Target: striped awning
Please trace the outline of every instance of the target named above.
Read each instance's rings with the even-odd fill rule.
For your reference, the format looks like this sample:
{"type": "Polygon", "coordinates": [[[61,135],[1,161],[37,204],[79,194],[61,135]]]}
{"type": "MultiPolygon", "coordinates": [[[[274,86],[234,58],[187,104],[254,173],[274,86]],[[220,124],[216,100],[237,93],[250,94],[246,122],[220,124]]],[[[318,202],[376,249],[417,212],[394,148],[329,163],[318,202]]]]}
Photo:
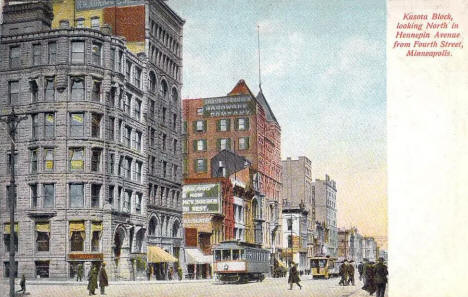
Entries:
{"type": "Polygon", "coordinates": [[[173,262],[177,262],[178,260],[174,257],[165,251],[161,248],[157,246],[147,246],[147,262],[150,263],[154,263],[173,262]]]}
{"type": "Polygon", "coordinates": [[[195,249],[185,249],[186,254],[187,258],[186,264],[212,264],[213,262],[213,257],[209,255],[205,255],[197,248],[193,248],[195,249]]]}

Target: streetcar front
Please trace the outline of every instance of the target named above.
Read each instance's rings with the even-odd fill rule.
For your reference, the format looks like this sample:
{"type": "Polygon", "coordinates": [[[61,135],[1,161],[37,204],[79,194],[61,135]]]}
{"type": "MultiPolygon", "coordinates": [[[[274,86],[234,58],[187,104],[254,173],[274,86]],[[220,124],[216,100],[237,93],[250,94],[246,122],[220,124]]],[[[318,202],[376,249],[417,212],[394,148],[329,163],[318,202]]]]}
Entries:
{"type": "Polygon", "coordinates": [[[221,247],[221,246],[215,249],[213,254],[214,258],[214,271],[218,277],[219,280],[223,282],[239,282],[243,281],[247,273],[247,263],[245,255],[245,249],[238,247],[221,247]]]}

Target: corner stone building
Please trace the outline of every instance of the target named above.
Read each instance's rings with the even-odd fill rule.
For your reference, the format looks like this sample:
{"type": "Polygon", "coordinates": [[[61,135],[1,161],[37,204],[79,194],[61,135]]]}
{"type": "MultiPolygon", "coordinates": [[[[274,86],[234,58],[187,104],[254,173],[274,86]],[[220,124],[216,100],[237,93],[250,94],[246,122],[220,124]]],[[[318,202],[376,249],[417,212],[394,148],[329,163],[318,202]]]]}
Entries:
{"type": "Polygon", "coordinates": [[[0,279],[9,275],[8,253],[10,236],[13,231],[17,249],[16,258],[18,275],[25,274],[27,278],[74,278],[79,264],[83,264],[86,275],[93,263],[106,262],[110,279],[134,279],[144,273],[147,245],[156,245],[177,258],[182,254],[181,208],[180,103],[179,97],[181,85],[179,79],[163,71],[147,58],[144,52],[135,55],[127,49],[125,39],[112,36],[106,24],[97,29],[70,28],[68,21],[62,21],[57,29],[50,29],[53,16],[51,4],[41,2],[5,6],[0,45],[0,111],[2,116],[7,114],[14,108],[16,113],[26,115],[27,119],[20,123],[16,137],[15,168],[17,184],[16,222],[13,229],[9,224],[8,186],[9,182],[10,144],[6,129],[0,129],[0,137],[4,140],[0,145],[0,279]]]}

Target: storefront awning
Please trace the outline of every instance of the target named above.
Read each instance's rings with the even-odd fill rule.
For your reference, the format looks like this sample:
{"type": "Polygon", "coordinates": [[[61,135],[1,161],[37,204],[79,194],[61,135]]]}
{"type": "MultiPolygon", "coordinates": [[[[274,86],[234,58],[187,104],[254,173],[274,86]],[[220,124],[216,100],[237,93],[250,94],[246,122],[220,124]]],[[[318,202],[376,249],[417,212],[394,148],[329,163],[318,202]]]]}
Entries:
{"type": "Polygon", "coordinates": [[[36,231],[38,232],[42,232],[49,233],[50,231],[50,224],[47,222],[39,222],[37,223],[36,224],[36,231]]]}
{"type": "Polygon", "coordinates": [[[194,249],[185,249],[186,255],[187,264],[212,264],[213,260],[212,256],[208,255],[204,255],[198,248],[194,249]]]}
{"type": "Polygon", "coordinates": [[[159,247],[157,246],[147,246],[147,262],[150,263],[174,262],[175,262],[179,261],[174,257],[159,247]]]}

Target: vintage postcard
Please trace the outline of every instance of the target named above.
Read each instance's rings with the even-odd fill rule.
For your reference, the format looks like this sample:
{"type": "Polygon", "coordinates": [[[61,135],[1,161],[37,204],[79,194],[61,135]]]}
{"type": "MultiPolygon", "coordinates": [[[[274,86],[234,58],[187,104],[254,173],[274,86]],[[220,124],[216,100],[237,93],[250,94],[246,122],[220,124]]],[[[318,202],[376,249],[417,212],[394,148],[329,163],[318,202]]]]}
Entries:
{"type": "Polygon", "coordinates": [[[464,296],[463,291],[446,274],[463,270],[451,248],[467,235],[461,210],[468,203],[459,199],[465,186],[460,184],[466,139],[466,53],[464,42],[468,5],[462,1],[379,1],[169,0],[3,0],[0,21],[0,134],[3,140],[0,146],[0,296],[276,296],[379,297],[396,296],[464,296]]]}

